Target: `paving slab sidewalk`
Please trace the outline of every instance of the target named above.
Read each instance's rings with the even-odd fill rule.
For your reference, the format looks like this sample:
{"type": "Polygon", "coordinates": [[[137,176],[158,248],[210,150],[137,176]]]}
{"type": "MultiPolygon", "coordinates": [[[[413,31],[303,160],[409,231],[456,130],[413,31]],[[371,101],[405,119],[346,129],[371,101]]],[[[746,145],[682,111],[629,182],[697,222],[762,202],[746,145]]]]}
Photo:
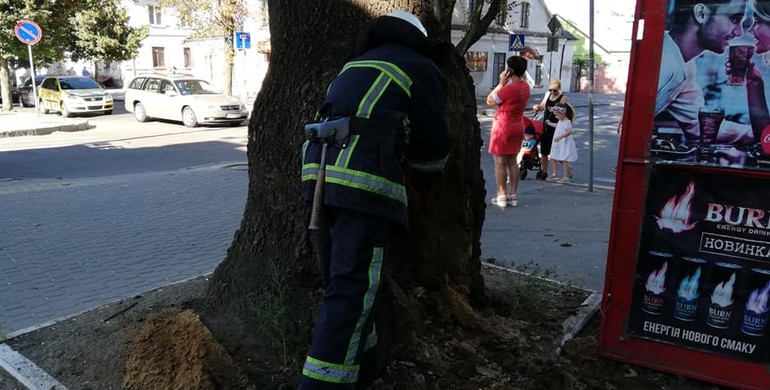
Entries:
{"type": "Polygon", "coordinates": [[[33,112],[12,111],[8,112],[0,111],[0,138],[19,136],[38,135],[44,135],[59,131],[69,132],[86,130],[90,128],[87,118],[63,118],[57,114],[41,114],[37,115],[33,112]]]}

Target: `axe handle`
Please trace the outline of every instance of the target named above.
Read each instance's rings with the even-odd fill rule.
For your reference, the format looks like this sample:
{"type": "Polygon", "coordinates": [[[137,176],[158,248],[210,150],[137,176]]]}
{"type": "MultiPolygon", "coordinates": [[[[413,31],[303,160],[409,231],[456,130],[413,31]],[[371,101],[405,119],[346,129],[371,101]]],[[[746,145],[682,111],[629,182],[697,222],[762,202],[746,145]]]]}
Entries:
{"type": "Polygon", "coordinates": [[[327,143],[323,143],[322,148],[322,152],[320,165],[317,176],[313,199],[310,223],[308,228],[311,230],[318,230],[320,227],[321,211],[323,207],[324,197],[324,192],[326,156],[327,143]]]}

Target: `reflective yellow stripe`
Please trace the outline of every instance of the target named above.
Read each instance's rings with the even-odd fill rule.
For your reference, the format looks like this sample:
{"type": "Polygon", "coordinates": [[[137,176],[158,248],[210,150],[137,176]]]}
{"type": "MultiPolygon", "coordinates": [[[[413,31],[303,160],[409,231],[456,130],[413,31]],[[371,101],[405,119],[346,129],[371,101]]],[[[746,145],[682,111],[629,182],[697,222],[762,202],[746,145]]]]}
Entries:
{"type": "Polygon", "coordinates": [[[369,317],[380,282],[380,278],[382,266],[383,253],[384,249],[376,246],[373,250],[369,268],[368,277],[369,282],[368,287],[363,299],[363,307],[355,328],[350,340],[345,360],[345,364],[352,364],[357,360],[358,354],[358,350],[362,337],[362,333],[365,323],[369,317]]]}
{"type": "Polygon", "coordinates": [[[351,156],[354,151],[360,137],[359,135],[353,135],[350,140],[350,144],[346,148],[342,149],[334,165],[345,168],[347,168],[349,164],[351,156]]]}
{"type": "Polygon", "coordinates": [[[359,365],[350,365],[330,363],[308,356],[303,368],[303,375],[315,379],[322,381],[334,383],[355,383],[357,380],[359,372],[359,365]]]}
{"type": "Polygon", "coordinates": [[[365,118],[369,118],[372,112],[374,107],[385,91],[392,80],[391,78],[386,78],[384,71],[374,82],[360,103],[356,116],[365,118]]]}
{"type": "MultiPolygon", "coordinates": [[[[369,173],[331,165],[326,165],[326,182],[363,190],[377,194],[400,202],[406,204],[407,200],[405,186],[382,177],[374,175],[369,173]]],[[[302,181],[317,180],[317,172],[320,166],[319,164],[304,164],[302,171],[302,181]]]]}
{"type": "Polygon", "coordinates": [[[350,62],[345,65],[340,73],[341,74],[352,68],[372,68],[377,69],[383,72],[399,86],[411,98],[411,87],[413,82],[410,77],[397,66],[391,63],[383,61],[373,61],[365,60],[363,61],[358,61],[350,62]]]}

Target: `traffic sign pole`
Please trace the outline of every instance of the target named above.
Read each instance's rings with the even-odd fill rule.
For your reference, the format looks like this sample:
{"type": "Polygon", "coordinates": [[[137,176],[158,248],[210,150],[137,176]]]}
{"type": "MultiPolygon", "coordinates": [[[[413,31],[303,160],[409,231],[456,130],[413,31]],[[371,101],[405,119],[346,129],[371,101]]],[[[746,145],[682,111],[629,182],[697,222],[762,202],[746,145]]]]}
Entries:
{"type": "Polygon", "coordinates": [[[34,61],[32,51],[32,45],[36,44],[42,37],[42,30],[36,23],[30,20],[20,20],[16,25],[14,29],[15,35],[20,41],[28,46],[28,50],[31,75],[31,82],[33,90],[36,116],[39,116],[39,102],[36,85],[36,77],[34,67],[34,61]]]}
{"type": "Polygon", "coordinates": [[[32,49],[32,45],[28,44],[28,49],[29,59],[32,81],[33,94],[34,98],[35,110],[36,116],[39,116],[39,102],[36,84],[36,78],[33,58],[32,49]]]}

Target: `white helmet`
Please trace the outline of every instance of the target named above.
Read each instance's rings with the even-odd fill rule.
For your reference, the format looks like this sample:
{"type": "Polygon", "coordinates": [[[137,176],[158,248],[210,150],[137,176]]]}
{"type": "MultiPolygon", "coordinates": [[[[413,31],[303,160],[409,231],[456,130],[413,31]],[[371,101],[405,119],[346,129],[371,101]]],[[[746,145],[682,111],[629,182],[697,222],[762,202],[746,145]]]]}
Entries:
{"type": "Polygon", "coordinates": [[[421,33],[427,37],[428,35],[427,31],[419,19],[414,15],[408,12],[401,10],[396,10],[386,16],[398,18],[405,21],[417,28],[421,33]]]}

